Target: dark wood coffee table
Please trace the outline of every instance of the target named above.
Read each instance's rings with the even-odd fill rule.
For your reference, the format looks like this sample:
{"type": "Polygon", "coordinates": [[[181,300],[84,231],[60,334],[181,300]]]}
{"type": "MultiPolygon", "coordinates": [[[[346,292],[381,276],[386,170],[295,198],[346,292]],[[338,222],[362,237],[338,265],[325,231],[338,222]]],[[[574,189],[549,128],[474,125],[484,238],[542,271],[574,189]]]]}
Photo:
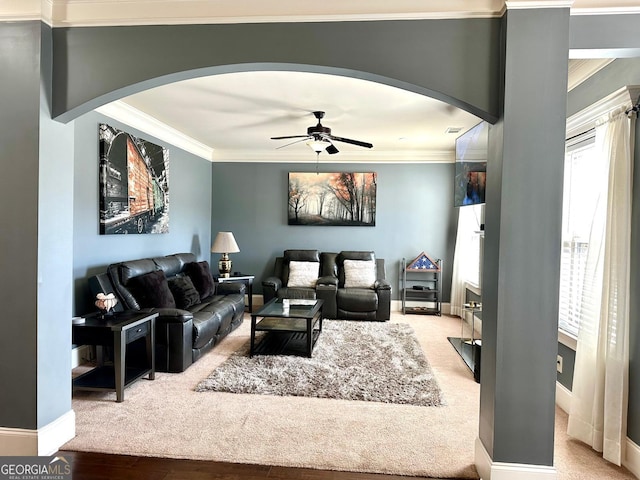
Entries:
{"type": "Polygon", "coordinates": [[[323,300],[319,299],[313,300],[302,300],[290,299],[288,310],[283,304],[283,299],[272,299],[254,314],[251,314],[251,335],[250,358],[255,354],[266,355],[302,355],[311,357],[316,342],[322,329],[322,312],[323,300]],[[267,332],[263,339],[256,346],[256,334],[259,331],[267,332]]]}

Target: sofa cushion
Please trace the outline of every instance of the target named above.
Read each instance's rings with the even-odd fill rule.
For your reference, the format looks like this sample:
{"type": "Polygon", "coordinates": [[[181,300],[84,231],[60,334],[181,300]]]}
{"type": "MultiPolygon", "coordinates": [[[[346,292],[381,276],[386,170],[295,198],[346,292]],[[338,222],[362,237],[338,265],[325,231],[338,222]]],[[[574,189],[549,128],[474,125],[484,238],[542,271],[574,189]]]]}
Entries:
{"type": "Polygon", "coordinates": [[[376,280],[376,264],[374,260],[354,260],[344,259],[344,273],[345,279],[344,288],[373,288],[376,280]]]}
{"type": "Polygon", "coordinates": [[[375,312],[378,308],[378,296],[374,290],[361,288],[352,288],[350,289],[339,289],[337,293],[338,308],[343,311],[350,312],[375,312]]]}
{"type": "Polygon", "coordinates": [[[315,287],[319,273],[319,262],[297,261],[291,261],[289,264],[289,274],[287,286],[290,287],[307,287],[311,288],[315,287]]]}
{"type": "Polygon", "coordinates": [[[185,265],[185,272],[191,279],[201,298],[204,299],[214,294],[215,290],[215,286],[211,272],[207,261],[202,261],[198,262],[192,262],[185,265]]]}
{"type": "Polygon", "coordinates": [[[128,285],[141,308],[176,308],[176,303],[165,276],[164,272],[158,270],[131,279],[128,285]]]}
{"type": "Polygon", "coordinates": [[[218,332],[222,321],[223,315],[221,312],[201,311],[193,313],[193,349],[199,349],[208,345],[218,332]]]}
{"type": "Polygon", "coordinates": [[[190,277],[186,276],[178,276],[168,280],[169,287],[174,297],[177,308],[188,310],[192,306],[197,304],[201,301],[199,293],[195,287],[190,277]]]}

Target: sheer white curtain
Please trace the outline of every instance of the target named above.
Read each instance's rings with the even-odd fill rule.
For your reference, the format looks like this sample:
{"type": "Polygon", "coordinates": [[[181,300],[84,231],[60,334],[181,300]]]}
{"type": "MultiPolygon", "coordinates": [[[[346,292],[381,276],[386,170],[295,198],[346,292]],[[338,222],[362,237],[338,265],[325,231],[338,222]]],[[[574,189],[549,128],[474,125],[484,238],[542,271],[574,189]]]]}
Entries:
{"type": "Polygon", "coordinates": [[[465,300],[465,290],[468,277],[467,273],[470,266],[479,260],[472,255],[473,250],[471,245],[475,232],[479,229],[478,210],[481,207],[471,206],[459,207],[457,232],[452,271],[452,280],[450,306],[451,306],[451,315],[463,316],[463,311],[465,300]]]}
{"type": "Polygon", "coordinates": [[[592,280],[585,282],[572,390],[572,398],[568,426],[568,434],[588,444],[601,453],[606,460],[621,465],[626,435],[626,424],[629,351],[628,327],[629,307],[629,262],[631,227],[632,161],[632,147],[631,122],[622,108],[600,119],[596,125],[596,150],[600,158],[602,170],[593,174],[593,188],[601,188],[590,236],[585,278],[592,280]]]}

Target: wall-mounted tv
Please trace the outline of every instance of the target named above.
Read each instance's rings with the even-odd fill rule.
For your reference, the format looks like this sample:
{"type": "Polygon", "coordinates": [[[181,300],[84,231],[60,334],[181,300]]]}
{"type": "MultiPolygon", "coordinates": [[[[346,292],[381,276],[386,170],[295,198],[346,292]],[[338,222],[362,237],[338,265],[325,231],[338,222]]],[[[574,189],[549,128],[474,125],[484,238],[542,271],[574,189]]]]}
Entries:
{"type": "Polygon", "coordinates": [[[485,203],[486,171],[488,151],[488,123],[482,122],[458,137],[455,144],[455,174],[454,203],[455,207],[485,203]]]}

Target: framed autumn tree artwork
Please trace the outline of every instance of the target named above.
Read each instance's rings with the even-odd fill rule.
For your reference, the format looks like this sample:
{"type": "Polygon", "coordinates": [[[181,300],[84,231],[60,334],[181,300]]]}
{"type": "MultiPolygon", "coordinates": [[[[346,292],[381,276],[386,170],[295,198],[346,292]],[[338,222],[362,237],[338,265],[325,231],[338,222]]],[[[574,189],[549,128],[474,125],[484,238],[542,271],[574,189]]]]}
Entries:
{"type": "Polygon", "coordinates": [[[327,173],[289,172],[288,183],[288,225],[344,226],[375,226],[376,205],[377,173],[371,172],[345,173],[347,172],[327,173]]]}

